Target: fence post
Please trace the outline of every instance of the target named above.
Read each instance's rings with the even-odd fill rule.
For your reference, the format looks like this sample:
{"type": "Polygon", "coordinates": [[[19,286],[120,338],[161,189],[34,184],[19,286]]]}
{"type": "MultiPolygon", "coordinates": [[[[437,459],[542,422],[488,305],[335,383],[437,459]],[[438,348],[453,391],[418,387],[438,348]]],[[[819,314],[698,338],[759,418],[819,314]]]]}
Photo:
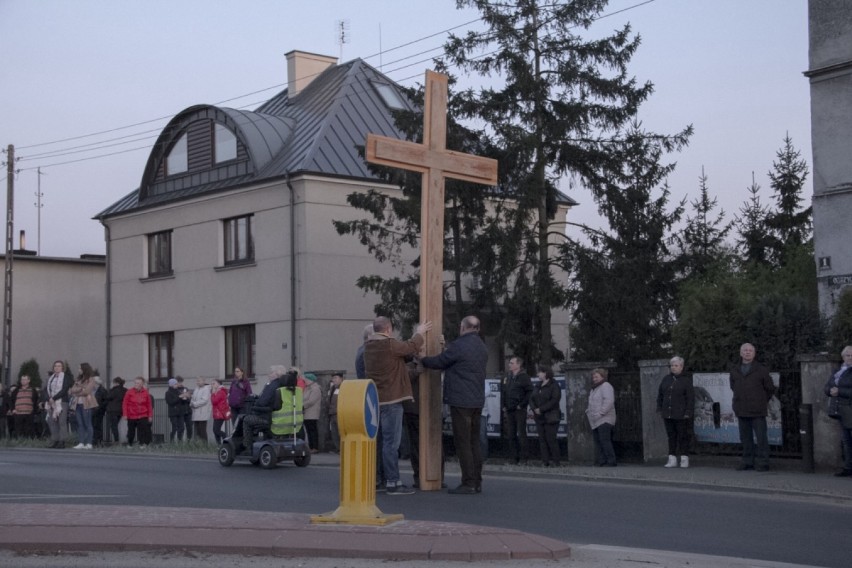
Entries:
{"type": "Polygon", "coordinates": [[[837,449],[839,436],[835,420],[828,417],[826,410],[826,398],[823,390],[826,382],[831,375],[839,366],[839,356],[824,354],[804,354],[796,357],[801,369],[802,393],[802,404],[812,404],[812,428],[814,467],[828,469],[840,465],[840,456],[837,449]]]}
{"type": "Polygon", "coordinates": [[[656,411],[657,395],[662,378],[669,372],[669,359],[656,359],[638,361],[640,373],[643,456],[644,463],[665,458],[668,454],[668,445],[663,420],[659,418],[656,411]]]}
{"type": "Polygon", "coordinates": [[[801,442],[803,471],[807,473],[814,473],[814,448],[813,425],[813,408],[812,404],[801,404],[799,408],[799,418],[801,442]]]}
{"type": "Polygon", "coordinates": [[[584,464],[593,463],[595,458],[593,436],[585,413],[588,405],[589,394],[591,387],[591,371],[595,368],[602,368],[613,369],[617,364],[606,362],[563,363],[562,370],[566,378],[567,446],[567,462],[574,464],[584,464]]]}

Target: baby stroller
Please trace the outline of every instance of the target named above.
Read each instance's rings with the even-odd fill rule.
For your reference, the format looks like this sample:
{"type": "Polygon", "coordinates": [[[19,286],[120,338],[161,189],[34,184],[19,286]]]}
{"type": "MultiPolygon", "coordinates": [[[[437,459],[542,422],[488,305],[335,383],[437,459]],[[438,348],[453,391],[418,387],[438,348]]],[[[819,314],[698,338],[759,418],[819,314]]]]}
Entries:
{"type": "Polygon", "coordinates": [[[246,448],[243,444],[243,417],[249,413],[257,397],[253,395],[246,398],[246,413],[238,416],[232,435],[222,441],[218,451],[219,464],[226,467],[237,461],[246,461],[267,469],[273,469],[280,461],[291,460],[299,467],[307,467],[311,459],[310,449],[306,441],[297,437],[297,433],[301,430],[303,422],[302,390],[297,388],[292,391],[286,387],[279,389],[282,404],[281,409],[273,412],[271,428],[261,430],[257,433],[251,448],[246,448]]]}

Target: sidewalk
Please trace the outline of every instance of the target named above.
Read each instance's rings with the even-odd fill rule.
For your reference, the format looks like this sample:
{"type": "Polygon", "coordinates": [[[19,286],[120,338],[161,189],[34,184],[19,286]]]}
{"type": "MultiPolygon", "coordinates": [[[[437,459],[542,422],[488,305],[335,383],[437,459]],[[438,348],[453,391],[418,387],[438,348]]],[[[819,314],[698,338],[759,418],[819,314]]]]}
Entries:
{"type": "MultiPolygon", "coordinates": [[[[29,555],[48,551],[52,556],[73,555],[85,550],[93,554],[162,554],[215,555],[217,565],[227,565],[228,556],[275,559],[288,558],[311,558],[313,566],[369,566],[377,560],[406,561],[406,566],[423,565],[436,561],[466,561],[471,566],[513,565],[518,566],[568,565],[577,567],[634,566],[636,562],[665,566],[793,566],[785,564],[656,551],[589,546],[572,547],[556,540],[515,530],[452,523],[405,520],[384,527],[310,524],[310,515],[299,514],[109,506],[16,504],[0,504],[0,552],[0,561],[10,554],[29,555]]],[[[745,491],[824,500],[852,505],[852,479],[834,477],[829,473],[808,474],[797,471],[800,462],[778,463],[769,472],[735,471],[736,458],[708,458],[694,457],[690,469],[667,469],[657,465],[621,465],[613,469],[578,466],[547,468],[486,463],[485,476],[539,476],[593,483],[631,483],[719,491],[745,491]]],[[[339,457],[333,454],[314,454],[311,467],[339,467],[339,457]]],[[[447,463],[447,472],[457,472],[457,463],[447,463]]],[[[251,566],[266,566],[261,559],[251,566]]],[[[111,559],[97,566],[111,566],[111,559]]]]}

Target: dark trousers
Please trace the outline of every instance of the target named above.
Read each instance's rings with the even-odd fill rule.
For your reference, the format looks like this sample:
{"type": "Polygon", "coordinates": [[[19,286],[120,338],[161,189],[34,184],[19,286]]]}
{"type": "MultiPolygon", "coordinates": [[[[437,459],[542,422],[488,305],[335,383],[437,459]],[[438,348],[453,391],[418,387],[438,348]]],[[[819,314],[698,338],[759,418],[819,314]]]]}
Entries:
{"type": "Polygon", "coordinates": [[[192,417],[191,413],[183,415],[184,425],[184,429],[186,433],[186,440],[188,441],[192,439],[193,431],[193,424],[192,417]]]}
{"type": "Polygon", "coordinates": [[[184,434],[185,430],[185,424],[183,414],[178,416],[168,416],[171,424],[170,438],[170,442],[180,441],[184,434]]]}
{"type": "Polygon", "coordinates": [[[31,414],[14,414],[14,430],[16,438],[31,438],[35,436],[34,423],[34,416],[31,414]]]}
{"type": "Polygon", "coordinates": [[[743,450],[742,464],[753,466],[769,466],[769,453],[768,430],[766,417],[738,417],[739,432],[743,450]],[[757,443],[753,440],[757,437],[757,443]]]}
{"type": "Polygon", "coordinates": [[[136,434],[138,430],[138,440],[140,445],[147,445],[151,443],[152,437],[151,423],[148,418],[143,418],[139,419],[127,419],[127,440],[128,446],[132,446],[136,437],[136,434]]]}
{"type": "Polygon", "coordinates": [[[207,442],[207,421],[193,421],[193,424],[196,438],[202,441],[207,442]]]}
{"type": "Polygon", "coordinates": [[[679,456],[687,455],[688,449],[688,420],[684,419],[663,419],[668,440],[668,451],[669,455],[679,456]]]}
{"type": "Polygon", "coordinates": [[[480,487],[482,483],[482,459],[479,438],[481,414],[481,408],[463,408],[450,406],[454,444],[462,475],[462,484],[471,487],[480,487]]]}
{"type": "Polygon", "coordinates": [[[92,416],[93,438],[93,445],[102,445],[104,440],[103,430],[105,411],[100,409],[98,409],[93,411],[92,416]]]}
{"type": "Polygon", "coordinates": [[[250,414],[243,417],[242,424],[243,446],[250,451],[254,441],[254,437],[255,433],[268,428],[271,426],[271,415],[262,415],[250,414]]]}
{"type": "Polygon", "coordinates": [[[222,419],[214,419],[213,424],[213,433],[217,443],[221,443],[225,436],[225,434],[222,428],[226,420],[222,419]]]}
{"type": "Polygon", "coordinates": [[[536,424],[542,462],[546,465],[550,464],[559,465],[560,461],[560,452],[557,439],[558,423],[547,423],[542,420],[536,420],[536,424]]]}
{"type": "Polygon", "coordinates": [[[305,419],[304,422],[304,427],[306,431],[307,435],[307,439],[309,446],[311,450],[319,450],[318,428],[317,424],[318,420],[313,419],[309,420],[305,419]]]}
{"type": "Polygon", "coordinates": [[[119,413],[114,413],[110,412],[107,414],[112,440],[114,442],[118,442],[120,439],[119,429],[119,425],[122,415],[119,413]]]}
{"type": "Polygon", "coordinates": [[[847,470],[852,471],[852,429],[844,428],[841,424],[841,435],[843,451],[844,465],[844,469],[847,470]]]}
{"type": "Polygon", "coordinates": [[[515,461],[524,460],[528,460],[527,422],[527,413],[526,409],[516,410],[507,410],[504,415],[506,419],[505,425],[506,433],[510,446],[515,461]]]}
{"type": "Polygon", "coordinates": [[[335,453],[340,451],[340,439],[338,423],[336,414],[330,414],[328,418],[330,434],[330,438],[333,444],[334,449],[335,453]]]}
{"type": "Polygon", "coordinates": [[[613,424],[605,423],[594,429],[593,434],[596,456],[596,465],[616,465],[616,457],[612,441],[613,424]]]}

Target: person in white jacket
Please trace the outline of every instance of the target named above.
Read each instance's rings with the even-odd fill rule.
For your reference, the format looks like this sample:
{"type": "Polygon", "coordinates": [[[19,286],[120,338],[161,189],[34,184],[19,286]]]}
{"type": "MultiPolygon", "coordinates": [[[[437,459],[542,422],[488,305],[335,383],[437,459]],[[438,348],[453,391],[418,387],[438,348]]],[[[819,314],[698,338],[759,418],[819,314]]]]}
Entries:
{"type": "Polygon", "coordinates": [[[612,442],[612,433],[616,420],[614,389],[611,384],[607,382],[608,374],[607,370],[602,368],[592,370],[592,388],[589,394],[589,399],[586,414],[593,432],[594,443],[596,452],[596,466],[613,467],[617,466],[615,453],[612,442]]]}
{"type": "Polygon", "coordinates": [[[206,443],[208,439],[207,434],[207,424],[212,414],[211,393],[211,388],[203,377],[197,377],[197,388],[193,391],[190,402],[194,432],[197,439],[206,443]]]}

